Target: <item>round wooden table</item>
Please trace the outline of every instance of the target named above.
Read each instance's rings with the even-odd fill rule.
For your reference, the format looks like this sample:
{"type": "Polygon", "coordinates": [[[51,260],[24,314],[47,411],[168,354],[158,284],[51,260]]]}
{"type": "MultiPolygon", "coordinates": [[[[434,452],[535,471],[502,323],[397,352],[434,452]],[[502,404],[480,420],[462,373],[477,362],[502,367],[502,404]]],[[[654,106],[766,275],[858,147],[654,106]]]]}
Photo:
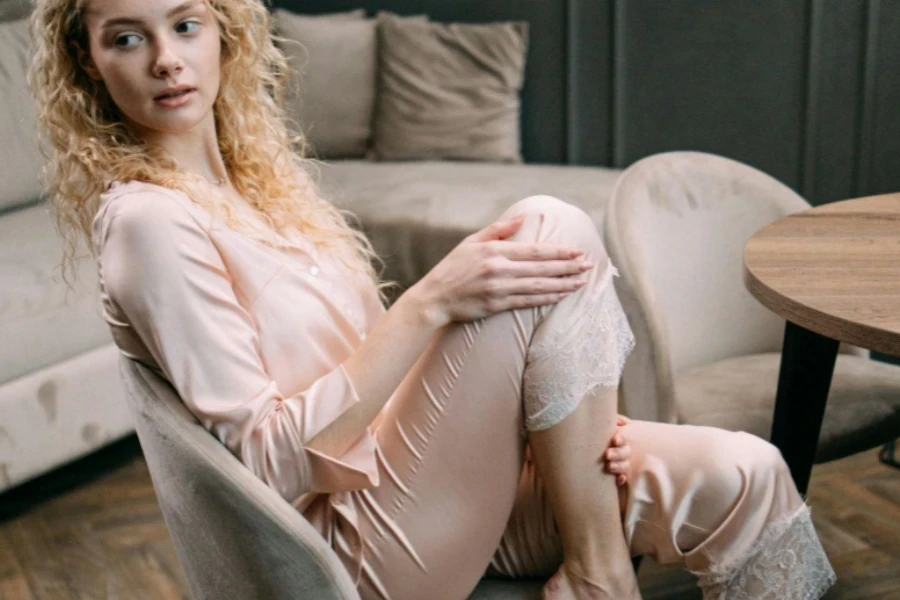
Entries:
{"type": "Polygon", "coordinates": [[[787,321],[777,392],[771,440],[782,452],[800,492],[806,494],[839,345],[843,342],[894,356],[900,356],[900,193],[830,203],[787,216],[763,228],[750,238],[744,249],[744,284],[757,300],[787,321]]]}

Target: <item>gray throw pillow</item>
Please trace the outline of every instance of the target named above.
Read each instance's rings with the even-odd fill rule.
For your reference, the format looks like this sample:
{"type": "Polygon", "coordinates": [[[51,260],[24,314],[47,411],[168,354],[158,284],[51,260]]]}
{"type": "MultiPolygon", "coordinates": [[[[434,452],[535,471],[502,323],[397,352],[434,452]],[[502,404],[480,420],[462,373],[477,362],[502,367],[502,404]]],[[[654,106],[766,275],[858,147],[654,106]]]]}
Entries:
{"type": "Polygon", "coordinates": [[[378,17],[379,55],[379,82],[374,131],[374,155],[378,160],[451,159],[509,162],[522,162],[520,146],[520,91],[523,84],[528,31],[526,22],[509,22],[482,24],[445,24],[398,17],[389,13],[380,13],[378,17]]]}
{"type": "Polygon", "coordinates": [[[375,101],[377,56],[375,19],[365,19],[365,10],[315,16],[295,14],[278,8],[273,14],[274,27],[277,34],[292,41],[282,47],[294,74],[289,84],[286,106],[289,116],[296,121],[308,140],[311,155],[324,159],[364,157],[370,144],[375,101]]]}
{"type": "Polygon", "coordinates": [[[33,0],[0,0],[0,22],[12,21],[26,17],[31,13],[33,6],[33,0]]]}
{"type": "Polygon", "coordinates": [[[28,31],[28,20],[22,20],[0,23],[0,123],[0,179],[3,183],[0,193],[0,211],[39,200],[42,190],[40,178],[43,159],[38,148],[38,137],[36,126],[35,104],[27,85],[26,74],[32,55],[32,48],[28,31]]]}

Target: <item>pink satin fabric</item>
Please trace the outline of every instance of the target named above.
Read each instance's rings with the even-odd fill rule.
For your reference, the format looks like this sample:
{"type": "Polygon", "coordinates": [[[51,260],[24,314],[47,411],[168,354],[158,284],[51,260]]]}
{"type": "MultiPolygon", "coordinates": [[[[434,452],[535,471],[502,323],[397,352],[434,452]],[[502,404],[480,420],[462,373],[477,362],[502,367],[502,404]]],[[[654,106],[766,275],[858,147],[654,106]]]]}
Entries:
{"type": "Polygon", "coordinates": [[[338,265],[301,238],[280,238],[285,245],[276,251],[226,228],[180,192],[142,182],[115,182],[103,196],[93,224],[93,247],[100,275],[102,312],[122,353],[147,365],[170,381],[193,414],[259,477],[297,507],[312,500],[316,493],[334,493],[378,485],[374,438],[368,431],[341,457],[327,456],[303,444],[359,399],[342,365],[383,310],[374,288],[346,278],[338,265]]]}

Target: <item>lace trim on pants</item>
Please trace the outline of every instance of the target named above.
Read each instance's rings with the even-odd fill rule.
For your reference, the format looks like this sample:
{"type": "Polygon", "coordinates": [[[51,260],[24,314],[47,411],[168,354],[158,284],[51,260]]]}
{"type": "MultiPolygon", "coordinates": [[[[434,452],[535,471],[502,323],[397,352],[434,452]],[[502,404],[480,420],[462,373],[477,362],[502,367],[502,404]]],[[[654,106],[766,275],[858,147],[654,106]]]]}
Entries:
{"type": "Polygon", "coordinates": [[[565,327],[559,327],[549,336],[529,349],[528,363],[523,376],[525,420],[525,428],[530,431],[546,429],[558,423],[573,412],[584,396],[598,386],[618,387],[626,359],[635,346],[635,339],[611,279],[620,273],[611,263],[602,279],[579,303],[572,312],[571,322],[565,327]]]}
{"type": "Polygon", "coordinates": [[[697,573],[704,600],[817,600],[836,582],[836,577],[813,526],[809,508],[805,504],[795,515],[768,525],[760,537],[742,558],[731,564],[717,567],[707,572],[697,573]]]}

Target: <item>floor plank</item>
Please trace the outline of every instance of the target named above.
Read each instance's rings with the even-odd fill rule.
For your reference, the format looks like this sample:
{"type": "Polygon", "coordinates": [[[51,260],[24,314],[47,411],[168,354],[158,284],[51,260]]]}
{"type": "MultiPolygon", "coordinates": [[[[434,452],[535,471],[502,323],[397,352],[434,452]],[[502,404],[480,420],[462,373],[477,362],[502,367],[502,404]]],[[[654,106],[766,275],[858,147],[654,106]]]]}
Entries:
{"type": "MultiPolygon", "coordinates": [[[[188,598],[185,580],[160,513],[147,468],[136,441],[132,436],[101,451],[0,496],[0,600],[50,600],[65,599],[180,600],[188,598]]],[[[900,598],[900,471],[878,463],[876,450],[815,467],[810,487],[809,501],[817,531],[840,579],[824,598],[831,600],[894,600],[900,598]]],[[[645,558],[639,577],[644,600],[701,600],[694,577],[677,565],[659,565],[645,558]]]]}

